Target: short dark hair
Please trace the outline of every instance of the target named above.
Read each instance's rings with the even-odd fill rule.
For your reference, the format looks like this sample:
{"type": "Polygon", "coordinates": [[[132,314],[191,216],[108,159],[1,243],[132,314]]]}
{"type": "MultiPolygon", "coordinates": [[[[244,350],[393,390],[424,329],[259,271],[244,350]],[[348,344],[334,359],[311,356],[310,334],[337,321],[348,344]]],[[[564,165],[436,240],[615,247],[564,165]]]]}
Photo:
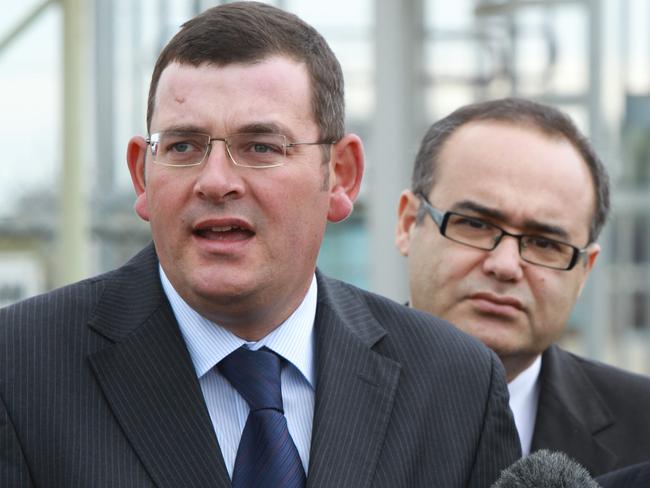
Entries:
{"type": "MultiPolygon", "coordinates": [[[[416,157],[412,177],[412,192],[428,195],[434,186],[436,175],[436,169],[443,146],[450,136],[462,126],[470,122],[483,121],[495,121],[528,126],[538,130],[551,137],[562,137],[568,140],[578,151],[587,165],[591,174],[596,198],[595,207],[589,229],[589,243],[594,242],[605,224],[610,208],[610,200],[609,177],[605,167],[588,140],[578,129],[569,116],[554,107],[536,102],[519,98],[506,98],[470,104],[462,107],[436,122],[430,127],[423,139],[416,157]]],[[[418,212],[417,222],[423,218],[422,212],[418,212]]]]}
{"type": "Polygon", "coordinates": [[[147,113],[147,127],[149,131],[154,110],[157,87],[162,72],[172,62],[197,66],[204,64],[223,66],[234,63],[252,64],[274,55],[286,56],[306,65],[311,80],[312,104],[314,118],[319,127],[321,141],[337,141],[344,135],[344,88],[342,71],[339,62],[322,36],[312,27],[294,15],[267,4],[256,2],[236,2],[210,8],[182,25],[180,30],[164,48],[158,58],[153,72],[149,91],[147,113]]]}

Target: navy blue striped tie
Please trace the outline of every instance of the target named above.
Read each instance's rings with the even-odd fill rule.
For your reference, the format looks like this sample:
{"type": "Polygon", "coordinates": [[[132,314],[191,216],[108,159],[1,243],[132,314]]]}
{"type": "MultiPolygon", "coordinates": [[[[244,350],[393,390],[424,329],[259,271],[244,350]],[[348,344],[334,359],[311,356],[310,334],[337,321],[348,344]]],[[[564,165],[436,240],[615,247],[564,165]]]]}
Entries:
{"type": "Polygon", "coordinates": [[[267,348],[254,351],[241,347],[222,360],[218,366],[219,370],[248,403],[250,411],[238,448],[232,479],[233,488],[304,488],[306,483],[305,475],[297,449],[289,433],[283,409],[281,390],[281,358],[267,348]]]}

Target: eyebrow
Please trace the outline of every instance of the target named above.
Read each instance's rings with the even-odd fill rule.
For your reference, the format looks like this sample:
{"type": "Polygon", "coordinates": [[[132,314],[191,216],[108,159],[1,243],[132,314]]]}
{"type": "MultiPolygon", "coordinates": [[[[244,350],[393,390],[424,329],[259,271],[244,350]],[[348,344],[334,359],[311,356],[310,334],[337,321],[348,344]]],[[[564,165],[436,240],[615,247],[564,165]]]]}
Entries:
{"type": "Polygon", "coordinates": [[[174,125],[167,128],[161,129],[154,132],[176,132],[180,133],[191,132],[206,134],[210,134],[205,129],[205,128],[190,124],[183,124],[179,125],[174,125]]]}
{"type": "Polygon", "coordinates": [[[270,133],[281,134],[286,135],[287,131],[286,127],[283,127],[278,124],[271,122],[255,122],[238,127],[237,132],[242,133],[270,133]]]}
{"type": "MultiPolygon", "coordinates": [[[[463,200],[454,204],[451,208],[452,211],[470,211],[489,218],[503,222],[508,222],[506,214],[496,209],[488,207],[471,200],[463,200]]],[[[562,227],[545,223],[532,219],[528,219],[523,222],[523,227],[527,234],[531,232],[548,235],[549,234],[561,239],[568,241],[570,238],[569,233],[562,227]]]]}
{"type": "MultiPolygon", "coordinates": [[[[236,128],[236,129],[228,134],[221,135],[221,138],[231,134],[242,133],[271,134],[269,133],[286,135],[291,140],[290,134],[291,132],[285,127],[273,122],[252,122],[254,123],[245,124],[236,128]]],[[[182,124],[180,125],[174,125],[155,132],[196,132],[213,135],[206,128],[191,124],[182,124]]]]}

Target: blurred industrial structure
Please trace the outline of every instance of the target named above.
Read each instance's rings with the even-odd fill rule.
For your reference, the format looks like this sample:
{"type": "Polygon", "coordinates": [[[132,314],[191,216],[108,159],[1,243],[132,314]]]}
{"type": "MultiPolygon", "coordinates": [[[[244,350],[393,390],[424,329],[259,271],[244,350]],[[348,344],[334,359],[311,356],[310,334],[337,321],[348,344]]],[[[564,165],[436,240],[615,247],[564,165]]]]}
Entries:
{"type": "MultiPolygon", "coordinates": [[[[346,78],[349,130],[360,134],[366,143],[368,167],[361,198],[351,219],[329,229],[319,264],[326,272],[401,301],[407,300],[406,267],[393,245],[398,193],[408,185],[415,152],[427,125],[458,106],[476,100],[515,95],[548,102],[567,110],[592,139],[609,168],[614,182],[614,212],[601,240],[603,252],[576,311],[566,341],[571,349],[632,369],[650,373],[650,27],[650,3],[644,0],[333,0],[279,0],[272,3],[298,14],[324,34],[341,60],[346,78]]],[[[145,110],[149,78],[157,53],[185,19],[218,2],[195,0],[32,0],[4,5],[0,29],[0,139],[5,167],[0,170],[0,305],[118,266],[149,240],[148,227],[137,219],[132,209],[134,199],[123,155],[128,137],[145,132],[145,110]]]]}

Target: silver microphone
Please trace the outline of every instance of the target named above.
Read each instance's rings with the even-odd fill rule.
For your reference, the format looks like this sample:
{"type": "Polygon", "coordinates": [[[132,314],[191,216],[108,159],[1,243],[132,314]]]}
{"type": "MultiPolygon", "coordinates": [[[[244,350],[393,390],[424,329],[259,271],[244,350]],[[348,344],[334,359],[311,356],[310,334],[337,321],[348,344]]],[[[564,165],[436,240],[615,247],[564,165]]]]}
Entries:
{"type": "Polygon", "coordinates": [[[553,452],[546,450],[540,450],[519,460],[504,470],[498,480],[493,484],[491,488],[600,488],[599,484],[592,478],[586,469],[562,452],[553,452]]]}

